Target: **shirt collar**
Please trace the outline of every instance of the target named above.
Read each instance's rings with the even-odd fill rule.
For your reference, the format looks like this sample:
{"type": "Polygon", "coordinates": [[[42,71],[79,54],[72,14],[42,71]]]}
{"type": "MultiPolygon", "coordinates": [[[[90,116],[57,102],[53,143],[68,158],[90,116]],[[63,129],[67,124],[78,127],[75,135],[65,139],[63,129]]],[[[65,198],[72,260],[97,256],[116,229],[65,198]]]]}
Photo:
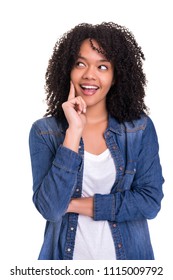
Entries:
{"type": "Polygon", "coordinates": [[[116,118],[115,118],[109,114],[108,121],[108,126],[107,131],[109,130],[113,132],[121,135],[123,130],[123,128],[122,124],[117,121],[116,118]]]}

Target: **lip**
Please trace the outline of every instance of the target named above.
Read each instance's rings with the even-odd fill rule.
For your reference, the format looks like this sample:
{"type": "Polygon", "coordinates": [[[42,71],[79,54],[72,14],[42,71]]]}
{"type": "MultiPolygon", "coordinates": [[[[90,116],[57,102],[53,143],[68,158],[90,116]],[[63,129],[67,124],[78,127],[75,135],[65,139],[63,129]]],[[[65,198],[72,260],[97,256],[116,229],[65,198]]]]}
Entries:
{"type": "Polygon", "coordinates": [[[95,94],[99,88],[97,85],[89,84],[88,84],[84,83],[86,84],[81,84],[80,87],[81,89],[83,94],[87,96],[91,96],[95,94]]]}

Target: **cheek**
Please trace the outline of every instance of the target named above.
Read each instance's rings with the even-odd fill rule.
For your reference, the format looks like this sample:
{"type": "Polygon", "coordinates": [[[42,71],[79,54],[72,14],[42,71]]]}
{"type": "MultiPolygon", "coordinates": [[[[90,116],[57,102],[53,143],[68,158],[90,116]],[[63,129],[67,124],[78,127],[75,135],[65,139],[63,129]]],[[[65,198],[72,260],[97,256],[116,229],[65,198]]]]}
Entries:
{"type": "Polygon", "coordinates": [[[78,71],[72,70],[71,73],[70,78],[73,83],[78,83],[80,77],[78,71]]]}
{"type": "Polygon", "coordinates": [[[72,70],[70,76],[71,81],[73,82],[74,78],[74,70],[72,70]]]}
{"type": "Polygon", "coordinates": [[[102,84],[103,85],[105,85],[103,86],[109,90],[113,84],[113,79],[112,79],[109,77],[103,81],[102,84]]]}

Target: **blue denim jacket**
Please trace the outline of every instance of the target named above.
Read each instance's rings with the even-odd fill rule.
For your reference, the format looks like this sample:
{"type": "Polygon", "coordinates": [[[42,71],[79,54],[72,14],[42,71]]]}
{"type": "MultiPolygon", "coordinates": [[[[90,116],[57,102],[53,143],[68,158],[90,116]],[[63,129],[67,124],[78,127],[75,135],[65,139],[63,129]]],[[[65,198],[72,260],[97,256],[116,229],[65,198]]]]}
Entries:
{"type": "MultiPolygon", "coordinates": [[[[110,194],[94,194],[94,221],[104,220],[108,221],[114,242],[117,260],[149,260],[154,259],[154,256],[149,234],[147,219],[151,219],[155,217],[160,209],[163,196],[162,185],[164,181],[158,153],[158,142],[157,137],[153,123],[148,116],[142,114],[141,119],[120,124],[115,119],[110,116],[108,126],[104,134],[105,140],[114,160],[116,168],[116,180],[113,185],[110,194]]],[[[30,133],[29,140],[33,179],[33,200],[35,205],[38,210],[47,221],[44,236],[44,240],[39,257],[40,260],[52,260],[73,259],[73,255],[78,218],[78,214],[65,212],[72,197],[81,197],[83,170],[83,163],[84,145],[81,138],[78,154],[62,145],[65,135],[67,124],[58,122],[54,117],[47,117],[36,121],[32,126],[30,133]]]]}

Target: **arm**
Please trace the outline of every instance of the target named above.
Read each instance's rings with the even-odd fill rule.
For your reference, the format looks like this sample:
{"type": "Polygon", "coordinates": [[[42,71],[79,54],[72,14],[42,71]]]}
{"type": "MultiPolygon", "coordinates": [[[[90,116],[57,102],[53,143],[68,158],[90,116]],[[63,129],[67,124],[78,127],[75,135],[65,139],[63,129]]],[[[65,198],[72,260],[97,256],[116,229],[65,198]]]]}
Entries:
{"type": "Polygon", "coordinates": [[[61,145],[56,149],[51,147],[50,135],[42,134],[38,124],[34,124],[31,129],[29,137],[29,141],[31,160],[33,179],[33,189],[34,193],[33,198],[34,203],[39,212],[43,215],[44,218],[48,220],[55,221],[59,220],[65,213],[76,185],[77,175],[80,168],[82,162],[82,158],[75,152],[61,145]]]}
{"type": "MultiPolygon", "coordinates": [[[[79,97],[75,98],[75,93],[73,84],[71,83],[70,91],[68,99],[62,106],[69,125],[63,142],[60,146],[56,150],[55,145],[51,148],[51,135],[49,133],[42,133],[42,129],[37,122],[32,127],[30,133],[29,142],[33,179],[33,192],[34,190],[33,200],[37,209],[43,216],[46,220],[56,221],[62,217],[65,213],[76,185],[77,178],[77,174],[80,168],[82,162],[82,158],[78,153],[79,142],[86,119],[84,114],[86,110],[86,103],[79,97]]],[[[53,133],[57,134],[58,130],[53,133]]],[[[46,127],[46,131],[50,129],[46,127]]]]}
{"type": "MultiPolygon", "coordinates": [[[[73,85],[71,81],[70,93],[69,94],[68,101],[64,103],[63,104],[62,106],[67,120],[69,125],[69,127],[66,132],[66,136],[62,146],[64,146],[76,152],[78,152],[78,148],[80,139],[85,125],[86,123],[86,115],[85,117],[86,109],[86,104],[82,98],[80,97],[75,98],[75,90],[73,85]],[[73,141],[70,140],[73,139],[73,141]]],[[[66,212],[70,213],[76,213],[93,217],[93,199],[94,198],[91,197],[87,198],[73,198],[70,202],[66,212]]]]}
{"type": "Polygon", "coordinates": [[[141,148],[138,158],[135,175],[127,175],[130,176],[134,176],[132,183],[125,190],[110,194],[107,195],[95,194],[94,199],[94,220],[107,220],[121,222],[140,219],[151,219],[155,217],[159,211],[161,206],[161,201],[163,197],[162,186],[164,180],[163,180],[161,167],[158,152],[158,142],[157,137],[154,126],[151,120],[148,117],[148,122],[146,127],[143,133],[142,139],[141,148]]]}

